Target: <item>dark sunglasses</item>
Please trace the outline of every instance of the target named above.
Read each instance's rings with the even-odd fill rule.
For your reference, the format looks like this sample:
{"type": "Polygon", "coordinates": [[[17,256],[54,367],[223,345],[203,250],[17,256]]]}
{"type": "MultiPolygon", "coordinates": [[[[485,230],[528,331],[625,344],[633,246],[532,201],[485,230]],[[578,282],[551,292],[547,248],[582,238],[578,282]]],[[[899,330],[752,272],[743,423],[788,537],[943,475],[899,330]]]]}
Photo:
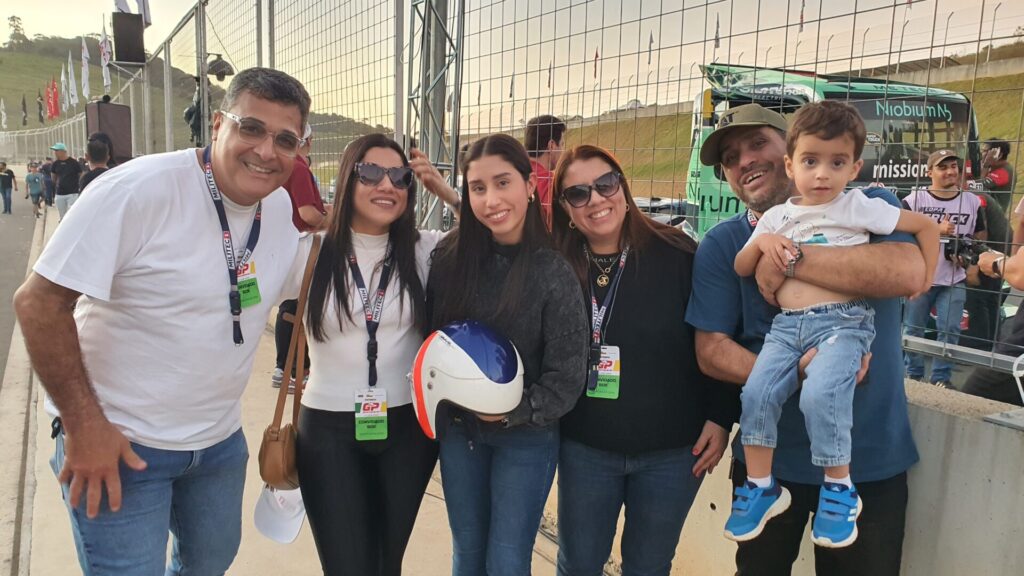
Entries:
{"type": "Polygon", "coordinates": [[[590,202],[592,190],[596,192],[602,197],[607,198],[614,196],[620,189],[622,175],[614,170],[596,178],[592,185],[578,185],[565,188],[562,193],[562,196],[568,204],[576,208],[580,208],[587,205],[590,202]]]}
{"type": "Polygon", "coordinates": [[[400,167],[384,168],[376,164],[363,162],[355,164],[355,172],[360,181],[366,185],[373,186],[379,184],[383,179],[387,175],[394,187],[403,190],[409,189],[412,185],[414,180],[412,169],[404,166],[400,167]]]}

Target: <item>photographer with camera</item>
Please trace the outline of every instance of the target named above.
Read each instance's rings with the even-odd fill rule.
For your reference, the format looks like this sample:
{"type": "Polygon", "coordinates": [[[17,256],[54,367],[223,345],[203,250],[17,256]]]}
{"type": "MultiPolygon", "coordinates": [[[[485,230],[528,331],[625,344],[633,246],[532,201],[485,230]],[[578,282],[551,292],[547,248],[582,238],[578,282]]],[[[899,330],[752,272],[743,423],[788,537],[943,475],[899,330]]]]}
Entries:
{"type": "MultiPolygon", "coordinates": [[[[923,336],[933,306],[936,312],[936,341],[950,344],[958,344],[966,295],[967,269],[973,266],[980,252],[986,250],[980,242],[987,239],[983,209],[980,199],[974,194],[961,189],[959,155],[951,149],[942,149],[931,153],[927,163],[932,185],[926,190],[915,190],[903,200],[904,208],[935,218],[940,225],[943,258],[938,263],[929,293],[906,302],[904,313],[905,334],[912,336],[923,336]]],[[[941,358],[934,358],[929,382],[944,388],[949,388],[953,364],[941,358]]],[[[925,360],[922,354],[907,352],[905,356],[908,378],[923,380],[925,371],[925,360]]]]}

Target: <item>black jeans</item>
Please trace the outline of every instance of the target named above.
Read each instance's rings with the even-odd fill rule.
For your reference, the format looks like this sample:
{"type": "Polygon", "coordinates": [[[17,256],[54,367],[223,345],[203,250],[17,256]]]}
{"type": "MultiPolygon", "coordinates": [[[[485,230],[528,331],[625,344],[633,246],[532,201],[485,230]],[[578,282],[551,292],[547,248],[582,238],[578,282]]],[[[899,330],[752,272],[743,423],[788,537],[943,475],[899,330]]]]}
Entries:
{"type": "Polygon", "coordinates": [[[388,409],[388,439],[380,441],[355,441],[353,412],[331,412],[302,407],[296,447],[297,467],[307,515],[325,576],[396,576],[401,574],[403,556],[426,488],[438,457],[438,445],[423,434],[416,420],[413,408],[411,404],[388,409]]]}
{"type": "MultiPolygon", "coordinates": [[[[857,483],[856,487],[863,502],[863,511],[858,521],[858,540],[848,547],[837,549],[815,547],[815,572],[820,576],[898,576],[900,571],[908,496],[907,475],[903,473],[882,481],[857,483]]],[[[761,535],[753,540],[740,544],[736,554],[737,576],[789,576],[799,553],[801,542],[808,519],[816,509],[821,485],[798,484],[779,480],[790,492],[793,501],[787,511],[769,521],[761,535]]],[[[747,475],[745,465],[734,459],[731,476],[734,487],[743,483],[747,475]]]]}
{"type": "Polygon", "coordinates": [[[1014,378],[1011,374],[977,366],[971,373],[964,386],[963,392],[969,394],[1011,404],[1022,405],[1022,400],[1014,378]]]}
{"type": "MultiPolygon", "coordinates": [[[[285,313],[296,314],[298,300],[284,300],[279,306],[277,318],[275,324],[276,364],[277,368],[283,369],[287,359],[287,355],[293,330],[293,324],[283,318],[285,313]]],[[[310,364],[307,345],[305,357],[305,369],[308,371],[310,364]]],[[[294,377],[294,368],[293,372],[290,376],[294,377]]]]}

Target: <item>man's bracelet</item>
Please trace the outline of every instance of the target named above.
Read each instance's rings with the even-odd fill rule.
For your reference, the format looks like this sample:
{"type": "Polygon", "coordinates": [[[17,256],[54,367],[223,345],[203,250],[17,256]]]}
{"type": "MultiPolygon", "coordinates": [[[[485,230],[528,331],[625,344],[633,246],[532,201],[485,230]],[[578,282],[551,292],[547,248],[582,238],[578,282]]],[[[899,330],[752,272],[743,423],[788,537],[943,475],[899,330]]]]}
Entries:
{"type": "Polygon", "coordinates": [[[1003,272],[1002,265],[1006,258],[1005,255],[994,260],[992,266],[993,270],[998,278],[1003,278],[1003,272]]]}

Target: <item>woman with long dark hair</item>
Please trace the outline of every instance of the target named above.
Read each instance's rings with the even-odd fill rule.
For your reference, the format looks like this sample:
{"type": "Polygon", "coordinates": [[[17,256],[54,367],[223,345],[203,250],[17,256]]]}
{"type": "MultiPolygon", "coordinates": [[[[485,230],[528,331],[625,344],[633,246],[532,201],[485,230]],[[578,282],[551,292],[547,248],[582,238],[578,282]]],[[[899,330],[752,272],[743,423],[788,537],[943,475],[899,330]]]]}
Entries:
{"type": "MultiPolygon", "coordinates": [[[[425,489],[436,462],[437,446],[422,435],[415,417],[406,376],[423,338],[427,322],[424,286],[431,252],[442,235],[438,232],[417,230],[414,212],[416,183],[404,151],[388,137],[373,133],[354,140],[343,153],[338,178],[338,200],[329,221],[310,286],[306,324],[312,372],[302,400],[297,442],[297,464],[301,489],[324,575],[385,576],[401,574],[402,560],[425,489]],[[354,406],[371,400],[387,406],[374,420],[355,417],[354,406]]],[[[301,256],[297,264],[304,265],[307,257],[301,256]]]]}
{"type": "Polygon", "coordinates": [[[582,145],[564,153],[553,180],[553,237],[588,299],[585,309],[591,320],[589,335],[594,362],[586,387],[572,411],[562,418],[559,469],[559,576],[599,575],[609,556],[622,506],[627,507],[622,549],[623,574],[668,575],[683,524],[705,472],[714,468],[724,453],[728,431],[738,413],[738,392],[705,377],[697,368],[693,328],[684,323],[696,243],[679,230],[650,220],[638,210],[618,162],[609,152],[596,146],[582,145]]]}
{"type": "Polygon", "coordinates": [[[505,415],[485,416],[453,410],[439,426],[442,480],[453,538],[455,576],[530,575],[532,549],[558,460],[558,419],[571,408],[583,387],[586,368],[586,324],[580,287],[566,261],[552,249],[535,194],[536,182],[524,147],[514,138],[499,133],[475,142],[464,156],[459,229],[440,242],[434,256],[427,289],[433,328],[452,321],[469,319],[486,323],[513,342],[521,357],[525,370],[523,398],[517,407],[505,415]]]}

